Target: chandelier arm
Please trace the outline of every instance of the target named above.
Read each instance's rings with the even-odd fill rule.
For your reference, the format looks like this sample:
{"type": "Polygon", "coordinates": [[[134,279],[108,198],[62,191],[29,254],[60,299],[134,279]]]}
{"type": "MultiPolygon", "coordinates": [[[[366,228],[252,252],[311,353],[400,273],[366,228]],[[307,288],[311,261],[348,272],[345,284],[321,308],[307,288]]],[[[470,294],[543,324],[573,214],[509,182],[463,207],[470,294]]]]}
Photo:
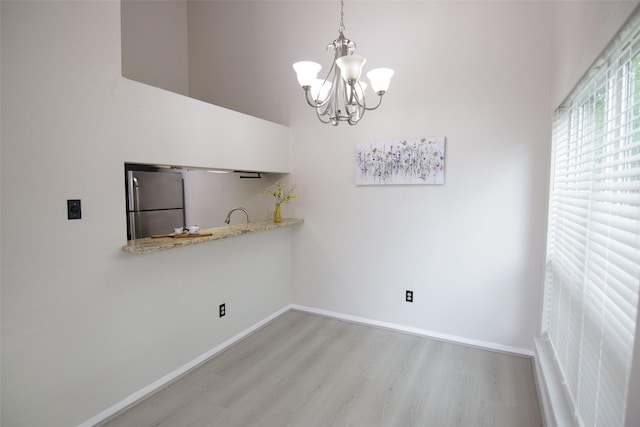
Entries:
{"type": "Polygon", "coordinates": [[[366,97],[364,93],[364,91],[361,84],[359,80],[355,82],[354,81],[352,92],[353,90],[353,94],[358,106],[362,108],[366,108],[366,97]],[[358,91],[355,90],[355,85],[357,84],[360,89],[360,94],[362,95],[361,98],[358,94],[358,91]]]}
{"type": "MultiPolygon", "coordinates": [[[[336,67],[333,77],[333,85],[331,95],[331,104],[330,106],[331,110],[330,115],[332,120],[332,124],[336,125],[340,121],[344,121],[344,116],[341,115],[341,109],[342,107],[339,103],[341,99],[344,100],[345,94],[345,83],[341,77],[340,71],[336,67]]],[[[335,61],[334,66],[335,68],[335,61]]]]}
{"type": "Polygon", "coordinates": [[[308,105],[314,108],[320,108],[326,105],[327,104],[327,100],[320,102],[316,99],[313,99],[310,95],[310,89],[309,87],[305,87],[305,92],[306,98],[308,105]]]}
{"type": "Polygon", "coordinates": [[[362,117],[363,116],[360,116],[356,118],[354,118],[350,116],[347,120],[347,123],[350,125],[354,125],[358,123],[362,117]]]}
{"type": "MultiPolygon", "coordinates": [[[[325,100],[321,102],[316,101],[316,107],[322,107],[328,104],[333,96],[334,89],[333,84],[331,88],[329,91],[325,100]]],[[[322,88],[328,83],[332,72],[336,66],[334,62],[330,68],[328,73],[325,78],[321,86],[321,88],[319,92],[320,93],[322,92],[322,88]]],[[[325,112],[326,114],[326,109],[325,112]]]]}
{"type": "Polygon", "coordinates": [[[384,93],[383,91],[379,92],[378,93],[378,97],[379,95],[378,102],[374,107],[365,107],[366,110],[374,110],[378,108],[381,104],[384,93]]]}
{"type": "Polygon", "coordinates": [[[351,107],[348,110],[348,123],[351,125],[355,125],[360,121],[366,110],[366,101],[363,88],[359,81],[349,81],[350,92],[350,96],[347,104],[351,107]],[[360,91],[356,90],[356,86],[357,84],[360,91]]]}
{"type": "Polygon", "coordinates": [[[316,108],[316,105],[315,100],[312,99],[310,95],[310,86],[303,86],[303,88],[305,92],[305,97],[307,102],[309,106],[316,108]]]}
{"type": "Polygon", "coordinates": [[[356,95],[353,82],[347,82],[345,85],[345,98],[344,96],[345,105],[352,105],[354,102],[354,97],[357,101],[357,95],[356,95]]]}
{"type": "Polygon", "coordinates": [[[331,122],[330,118],[326,120],[326,121],[322,119],[322,116],[327,115],[326,112],[325,110],[325,112],[321,114],[319,109],[316,109],[316,114],[318,119],[324,124],[328,124],[331,122]]]}
{"type": "Polygon", "coordinates": [[[347,110],[348,114],[348,123],[351,125],[358,123],[365,113],[366,109],[360,102],[356,93],[355,99],[357,100],[351,104],[347,110]]]}
{"type": "MultiPolygon", "coordinates": [[[[318,103],[315,108],[317,117],[324,124],[332,123],[331,106],[332,106],[331,101],[333,97],[333,86],[330,93],[327,97],[322,103],[318,103]],[[322,120],[324,116],[328,116],[326,120],[322,120]]],[[[327,76],[326,82],[329,76],[327,76]]]]}
{"type": "Polygon", "coordinates": [[[319,116],[324,116],[328,115],[329,117],[331,116],[330,111],[330,107],[332,106],[328,103],[326,102],[317,106],[316,110],[319,116]]]}
{"type": "Polygon", "coordinates": [[[350,124],[348,125],[354,125],[358,123],[362,118],[366,110],[365,109],[360,107],[361,106],[357,106],[357,108],[355,109],[349,114],[347,122],[350,124]]]}
{"type": "Polygon", "coordinates": [[[325,101],[321,102],[317,102],[317,103],[315,107],[315,108],[319,108],[317,109],[327,106],[328,103],[326,99],[325,101]]]}
{"type": "Polygon", "coordinates": [[[349,87],[348,83],[343,80],[342,81],[342,99],[344,111],[347,115],[342,117],[349,117],[349,103],[351,102],[349,99],[351,95],[350,87],[349,87]]]}
{"type": "Polygon", "coordinates": [[[348,124],[354,126],[352,125],[356,125],[359,122],[362,117],[359,118],[355,120],[354,120],[350,118],[347,121],[348,124]]]}

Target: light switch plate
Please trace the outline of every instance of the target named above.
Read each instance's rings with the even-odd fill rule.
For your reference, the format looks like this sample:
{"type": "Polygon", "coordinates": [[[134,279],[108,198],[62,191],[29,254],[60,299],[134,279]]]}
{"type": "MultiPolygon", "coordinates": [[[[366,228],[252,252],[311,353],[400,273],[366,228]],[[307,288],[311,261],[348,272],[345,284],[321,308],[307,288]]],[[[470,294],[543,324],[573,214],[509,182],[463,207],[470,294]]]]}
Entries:
{"type": "Polygon", "coordinates": [[[79,199],[68,199],[67,202],[68,219],[70,220],[75,219],[81,219],[81,200],[79,199]]]}

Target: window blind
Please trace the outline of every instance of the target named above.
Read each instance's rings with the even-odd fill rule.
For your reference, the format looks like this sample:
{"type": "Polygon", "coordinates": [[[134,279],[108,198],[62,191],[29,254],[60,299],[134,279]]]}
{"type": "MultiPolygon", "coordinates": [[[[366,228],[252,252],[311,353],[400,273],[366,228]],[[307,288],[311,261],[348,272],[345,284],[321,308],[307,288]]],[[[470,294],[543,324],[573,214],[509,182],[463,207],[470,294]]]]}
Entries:
{"type": "Polygon", "coordinates": [[[543,333],[549,338],[578,426],[624,426],[628,384],[632,359],[640,277],[640,22],[637,11],[597,62],[556,113],[553,126],[553,141],[543,323],[543,333]]]}

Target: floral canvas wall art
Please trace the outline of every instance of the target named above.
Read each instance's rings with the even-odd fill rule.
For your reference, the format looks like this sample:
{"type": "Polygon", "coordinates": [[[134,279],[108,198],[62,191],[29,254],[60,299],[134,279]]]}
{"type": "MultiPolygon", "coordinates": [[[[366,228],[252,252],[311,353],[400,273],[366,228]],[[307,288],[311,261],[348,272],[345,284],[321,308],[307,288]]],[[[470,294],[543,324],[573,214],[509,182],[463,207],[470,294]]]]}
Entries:
{"type": "Polygon", "coordinates": [[[439,136],[437,137],[429,137],[402,139],[388,141],[360,143],[356,147],[356,185],[444,184],[445,137],[439,136]]]}

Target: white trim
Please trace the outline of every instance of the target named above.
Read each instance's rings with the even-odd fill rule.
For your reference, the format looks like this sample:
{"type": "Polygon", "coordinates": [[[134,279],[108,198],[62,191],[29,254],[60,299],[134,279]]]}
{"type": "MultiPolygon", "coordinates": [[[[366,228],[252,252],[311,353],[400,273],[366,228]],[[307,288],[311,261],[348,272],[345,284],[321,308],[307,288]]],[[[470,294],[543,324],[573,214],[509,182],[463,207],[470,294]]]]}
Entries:
{"type": "Polygon", "coordinates": [[[535,337],[534,371],[541,409],[544,420],[547,427],[572,427],[576,425],[572,413],[570,402],[567,398],[564,388],[564,386],[553,358],[553,352],[549,340],[543,337],[535,337]]]}
{"type": "Polygon", "coordinates": [[[230,346],[244,338],[271,321],[291,309],[290,305],[284,307],[276,312],[208,351],[138,391],[79,425],[79,427],[91,427],[102,422],[158,391],[185,374],[203,364],[230,346]]]}
{"type": "Polygon", "coordinates": [[[418,328],[360,317],[300,305],[292,304],[290,308],[296,310],[302,311],[352,322],[404,332],[416,335],[453,343],[499,352],[522,356],[532,357],[534,354],[532,350],[508,346],[496,343],[478,340],[430,331],[418,328]]]}

